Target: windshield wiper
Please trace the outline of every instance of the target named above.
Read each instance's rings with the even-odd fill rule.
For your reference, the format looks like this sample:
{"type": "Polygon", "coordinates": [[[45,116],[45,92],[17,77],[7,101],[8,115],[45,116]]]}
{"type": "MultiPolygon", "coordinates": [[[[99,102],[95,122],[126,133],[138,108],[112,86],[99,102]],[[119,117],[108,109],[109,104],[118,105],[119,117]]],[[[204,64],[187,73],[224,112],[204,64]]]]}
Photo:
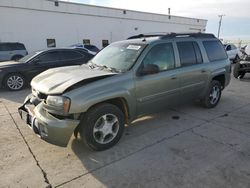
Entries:
{"type": "Polygon", "coordinates": [[[98,65],[92,62],[89,62],[88,65],[91,69],[93,69],[97,67],[103,69],[110,70],[108,71],[119,73],[117,72],[121,73],[122,71],[112,67],[109,67],[105,65],[98,65]]]}

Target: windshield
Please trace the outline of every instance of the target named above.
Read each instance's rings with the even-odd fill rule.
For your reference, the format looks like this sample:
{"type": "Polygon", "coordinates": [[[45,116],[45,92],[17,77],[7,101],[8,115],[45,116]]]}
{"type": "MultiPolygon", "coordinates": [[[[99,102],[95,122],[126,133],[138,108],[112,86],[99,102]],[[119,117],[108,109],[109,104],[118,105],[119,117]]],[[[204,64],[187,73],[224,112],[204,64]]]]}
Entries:
{"type": "Polygon", "coordinates": [[[39,51],[37,52],[33,52],[29,54],[18,60],[18,62],[24,63],[31,59],[32,58],[42,52],[39,51]]]}
{"type": "Polygon", "coordinates": [[[95,56],[91,61],[94,64],[98,66],[108,67],[111,68],[124,72],[130,69],[146,45],[144,44],[115,43],[106,47],[95,56]]]}

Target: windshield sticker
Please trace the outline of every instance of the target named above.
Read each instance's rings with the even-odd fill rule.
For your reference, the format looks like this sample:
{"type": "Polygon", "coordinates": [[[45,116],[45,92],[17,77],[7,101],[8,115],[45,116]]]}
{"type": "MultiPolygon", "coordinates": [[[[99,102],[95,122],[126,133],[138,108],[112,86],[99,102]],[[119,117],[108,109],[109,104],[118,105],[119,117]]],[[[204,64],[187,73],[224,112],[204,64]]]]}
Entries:
{"type": "Polygon", "coordinates": [[[126,48],[132,50],[138,50],[142,47],[141,46],[135,45],[130,45],[126,48]]]}

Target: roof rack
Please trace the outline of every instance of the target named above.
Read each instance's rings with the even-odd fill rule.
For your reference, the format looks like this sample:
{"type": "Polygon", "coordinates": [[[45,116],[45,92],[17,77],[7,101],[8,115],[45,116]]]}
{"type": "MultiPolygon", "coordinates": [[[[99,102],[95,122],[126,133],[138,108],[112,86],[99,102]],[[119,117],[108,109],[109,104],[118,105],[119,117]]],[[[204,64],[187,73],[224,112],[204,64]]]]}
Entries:
{"type": "Polygon", "coordinates": [[[166,35],[168,33],[149,33],[145,34],[140,34],[132,36],[126,39],[133,39],[142,38],[153,37],[157,37],[166,35]]]}
{"type": "Polygon", "coordinates": [[[162,39],[174,38],[181,37],[186,37],[203,38],[216,38],[213,34],[207,33],[202,33],[198,32],[200,33],[168,33],[162,34],[164,33],[154,34],[141,34],[129,37],[128,39],[136,39],[140,38],[155,37],[160,37],[162,39]]]}

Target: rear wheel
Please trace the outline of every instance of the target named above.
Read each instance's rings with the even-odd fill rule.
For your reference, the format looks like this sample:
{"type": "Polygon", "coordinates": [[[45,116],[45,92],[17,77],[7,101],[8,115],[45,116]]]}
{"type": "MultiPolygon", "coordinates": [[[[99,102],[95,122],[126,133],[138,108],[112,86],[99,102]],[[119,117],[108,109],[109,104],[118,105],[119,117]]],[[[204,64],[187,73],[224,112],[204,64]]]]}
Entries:
{"type": "Polygon", "coordinates": [[[220,82],[216,80],[212,80],[212,82],[210,84],[209,88],[203,101],[205,107],[208,108],[212,108],[216,106],[220,100],[221,97],[222,87],[220,82]]]}
{"type": "Polygon", "coordinates": [[[239,70],[241,66],[240,63],[236,63],[234,67],[234,69],[233,74],[235,78],[240,78],[240,79],[244,77],[245,73],[245,72],[239,70]]]}
{"type": "Polygon", "coordinates": [[[6,77],[4,80],[4,84],[6,88],[12,91],[17,91],[23,89],[25,85],[25,81],[24,77],[20,74],[16,73],[11,73],[13,74],[10,74],[7,76],[6,77]]]}
{"type": "Polygon", "coordinates": [[[122,135],[124,128],[125,122],[124,115],[120,109],[116,106],[111,104],[105,103],[94,106],[93,108],[92,108],[86,113],[81,121],[80,126],[80,135],[85,144],[92,149],[95,150],[99,151],[107,149],[115,145],[120,139],[122,135]]]}

